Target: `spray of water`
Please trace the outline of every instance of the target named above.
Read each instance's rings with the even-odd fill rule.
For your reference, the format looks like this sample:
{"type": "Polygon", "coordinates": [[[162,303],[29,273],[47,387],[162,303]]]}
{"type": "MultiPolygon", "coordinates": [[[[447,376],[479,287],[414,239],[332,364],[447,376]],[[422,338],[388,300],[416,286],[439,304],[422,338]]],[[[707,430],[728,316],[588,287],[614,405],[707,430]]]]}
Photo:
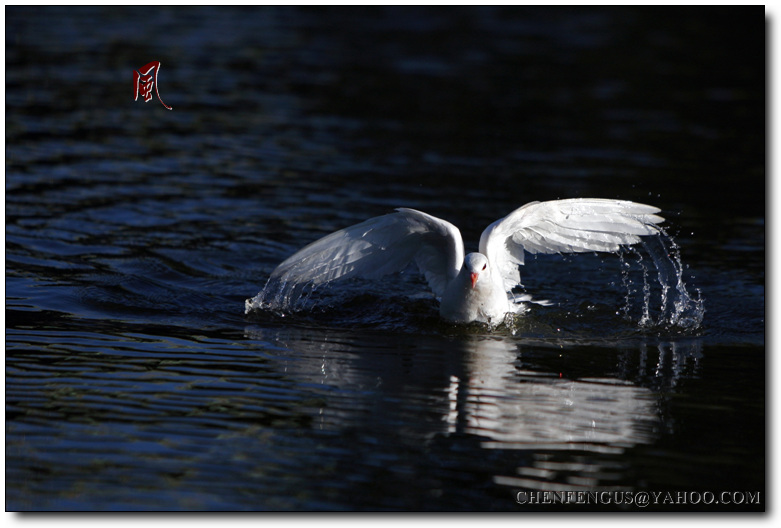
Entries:
{"type": "Polygon", "coordinates": [[[289,283],[273,279],[269,279],[263,289],[254,298],[245,300],[245,314],[255,311],[270,311],[282,314],[300,311],[311,310],[316,303],[314,295],[317,286],[311,283],[289,283]]]}
{"type": "Polygon", "coordinates": [[[699,328],[702,322],[705,311],[703,298],[698,288],[693,295],[687,290],[684,269],[680,254],[680,249],[672,237],[662,230],[659,236],[643,237],[641,245],[626,248],[621,255],[622,269],[622,282],[626,292],[623,313],[625,317],[631,319],[631,311],[638,290],[642,291],[641,312],[638,324],[643,327],[662,327],[692,330],[699,328]]]}

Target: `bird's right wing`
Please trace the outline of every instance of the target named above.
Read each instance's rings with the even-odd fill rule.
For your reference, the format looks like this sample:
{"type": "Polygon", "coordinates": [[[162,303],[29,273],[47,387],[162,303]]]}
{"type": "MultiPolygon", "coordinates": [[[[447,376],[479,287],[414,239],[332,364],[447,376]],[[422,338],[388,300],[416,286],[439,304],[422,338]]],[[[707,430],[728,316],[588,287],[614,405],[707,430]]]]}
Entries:
{"type": "Polygon", "coordinates": [[[463,243],[459,229],[450,223],[422,212],[411,209],[401,208],[394,213],[373,218],[330,234],[308,245],[280,264],[271,274],[271,279],[290,285],[307,283],[317,285],[337,280],[357,277],[374,278],[403,270],[413,259],[425,276],[430,287],[437,296],[441,296],[447,285],[459,272],[464,256],[463,243]]]}
{"type": "Polygon", "coordinates": [[[531,253],[571,253],[595,251],[604,252],[617,252],[622,245],[630,245],[640,241],[640,236],[658,234],[659,230],[656,224],[663,222],[663,218],[656,215],[660,210],[655,207],[630,201],[582,198],[540,202],[532,202],[521,207],[487,227],[481,235],[480,251],[487,256],[493,269],[498,270],[506,292],[521,283],[518,266],[524,264],[524,251],[531,253]]]}

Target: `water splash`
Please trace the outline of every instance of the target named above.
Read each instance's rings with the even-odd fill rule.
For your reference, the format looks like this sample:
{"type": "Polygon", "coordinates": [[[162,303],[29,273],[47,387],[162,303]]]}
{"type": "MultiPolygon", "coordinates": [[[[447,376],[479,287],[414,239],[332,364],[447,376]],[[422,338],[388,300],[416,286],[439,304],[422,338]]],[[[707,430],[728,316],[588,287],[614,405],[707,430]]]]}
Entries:
{"type": "Polygon", "coordinates": [[[245,314],[255,311],[270,311],[282,314],[310,310],[317,304],[313,295],[318,287],[312,283],[290,283],[273,279],[269,279],[262,290],[253,298],[245,300],[245,314]]]}
{"type": "Polygon", "coordinates": [[[624,317],[630,319],[633,305],[633,300],[639,292],[642,296],[641,313],[638,323],[641,327],[661,327],[694,330],[700,327],[705,313],[704,302],[700,289],[694,289],[694,296],[687,290],[679,247],[668,233],[661,229],[661,234],[657,236],[644,237],[640,245],[627,247],[620,255],[622,266],[622,282],[626,290],[625,303],[623,310],[624,317]]]}

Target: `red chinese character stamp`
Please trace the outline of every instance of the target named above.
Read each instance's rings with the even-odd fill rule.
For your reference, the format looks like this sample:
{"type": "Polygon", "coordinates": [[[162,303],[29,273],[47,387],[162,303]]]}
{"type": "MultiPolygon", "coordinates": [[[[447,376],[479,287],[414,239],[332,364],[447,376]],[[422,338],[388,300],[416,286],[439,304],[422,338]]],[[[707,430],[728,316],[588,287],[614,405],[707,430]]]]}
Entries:
{"type": "Polygon", "coordinates": [[[152,91],[153,87],[158,99],[167,110],[172,110],[172,108],[164,103],[160,97],[158,87],[158,83],[157,79],[160,68],[160,61],[154,61],[147,64],[138,70],[134,70],[135,98],[137,101],[140,93],[143,97],[145,102],[149,102],[152,97],[152,91]]]}

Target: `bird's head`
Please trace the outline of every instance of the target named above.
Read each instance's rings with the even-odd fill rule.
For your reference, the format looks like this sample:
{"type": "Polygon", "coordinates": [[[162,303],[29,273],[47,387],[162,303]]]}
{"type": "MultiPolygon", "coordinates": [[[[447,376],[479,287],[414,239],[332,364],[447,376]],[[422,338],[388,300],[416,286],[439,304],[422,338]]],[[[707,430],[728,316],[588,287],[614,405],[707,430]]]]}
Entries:
{"type": "Polygon", "coordinates": [[[490,276],[490,266],[487,257],[480,253],[471,253],[466,256],[464,262],[464,269],[470,276],[472,288],[476,286],[478,282],[488,282],[487,280],[490,276]]]}

